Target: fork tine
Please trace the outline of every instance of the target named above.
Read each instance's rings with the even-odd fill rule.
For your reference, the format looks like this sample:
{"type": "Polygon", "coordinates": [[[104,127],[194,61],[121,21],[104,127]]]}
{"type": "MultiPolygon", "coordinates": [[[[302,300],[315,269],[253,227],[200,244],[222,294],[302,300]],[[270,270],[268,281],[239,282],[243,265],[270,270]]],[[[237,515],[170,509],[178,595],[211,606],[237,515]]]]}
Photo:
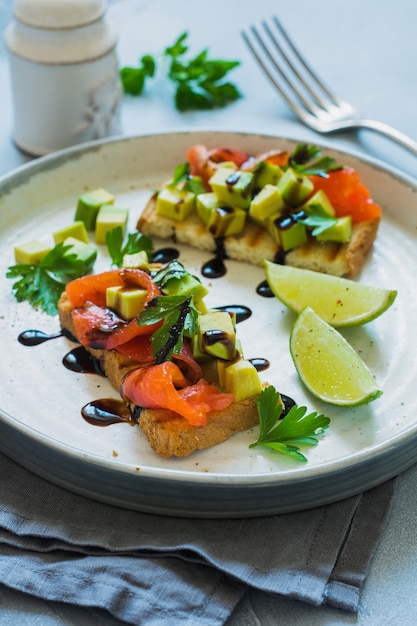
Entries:
{"type": "MultiPolygon", "coordinates": [[[[320,89],[330,98],[336,106],[338,103],[338,99],[328,88],[318,76],[311,66],[307,63],[304,57],[290,38],[279,19],[275,16],[273,16],[272,20],[275,26],[279,31],[300,64],[317,86],[320,89]]],[[[306,88],[313,97],[317,98],[317,94],[311,90],[308,84],[306,83],[285,53],[281,52],[301,82],[302,81],[306,88]]],[[[278,44],[271,33],[271,38],[277,46],[278,44]]],[[[271,32],[268,26],[266,26],[268,31],[271,32]]]]}
{"type": "Polygon", "coordinates": [[[256,59],[270,80],[296,114],[302,118],[309,114],[319,118],[321,112],[339,105],[337,99],[322,82],[303,58],[277,18],[273,17],[273,23],[285,45],[287,52],[265,20],[262,24],[263,30],[262,36],[254,26],[249,27],[256,45],[251,42],[249,37],[243,32],[242,36],[256,59]],[[279,55],[280,61],[271,50],[271,46],[266,43],[264,32],[272,43],[275,51],[279,55]],[[303,76],[300,70],[306,73],[308,80],[315,82],[314,89],[303,76]],[[308,100],[303,94],[309,93],[308,100]],[[290,97],[288,90],[296,99],[290,97]],[[290,58],[288,51],[295,59],[290,58]],[[317,92],[317,88],[324,93],[317,92]],[[329,100],[323,98],[324,94],[329,100]]]}
{"type": "MultiPolygon", "coordinates": [[[[279,92],[289,106],[298,116],[302,117],[304,113],[303,109],[299,106],[297,102],[289,96],[275,76],[271,71],[246,33],[242,31],[242,37],[256,60],[271,82],[279,92]]],[[[274,66],[278,71],[283,79],[288,82],[279,66],[276,66],[273,59],[271,60],[271,56],[268,49],[263,42],[258,32],[253,25],[250,29],[253,35],[262,48],[264,52],[269,58],[274,66]]]]}

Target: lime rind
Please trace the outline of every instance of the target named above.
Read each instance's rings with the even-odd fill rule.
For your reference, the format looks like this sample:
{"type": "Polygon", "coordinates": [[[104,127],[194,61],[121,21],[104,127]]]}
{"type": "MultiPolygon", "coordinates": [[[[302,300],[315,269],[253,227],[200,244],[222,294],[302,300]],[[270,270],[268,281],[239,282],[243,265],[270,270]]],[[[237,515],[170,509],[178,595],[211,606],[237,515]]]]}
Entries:
{"type": "Polygon", "coordinates": [[[292,328],[290,336],[290,352],[296,369],[301,381],[313,395],[324,402],[338,406],[352,407],[369,403],[382,395],[382,391],[368,367],[340,332],[319,317],[310,307],[306,307],[297,318],[292,328]]]}
{"type": "Polygon", "coordinates": [[[309,306],[324,320],[335,328],[361,325],[372,321],[381,315],[392,305],[396,298],[398,291],[365,285],[349,279],[316,272],[311,270],[276,264],[265,260],[264,265],[266,278],[273,294],[285,305],[296,314],[300,314],[305,307],[309,306]]]}

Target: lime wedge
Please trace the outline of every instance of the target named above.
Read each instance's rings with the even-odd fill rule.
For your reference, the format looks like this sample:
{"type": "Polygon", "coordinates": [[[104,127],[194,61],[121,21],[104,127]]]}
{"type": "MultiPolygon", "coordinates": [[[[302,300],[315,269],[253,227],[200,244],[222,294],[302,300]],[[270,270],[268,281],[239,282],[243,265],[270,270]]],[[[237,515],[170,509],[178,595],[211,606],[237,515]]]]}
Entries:
{"type": "Polygon", "coordinates": [[[306,307],[296,320],[292,328],[290,338],[290,352],[300,378],[309,391],[316,397],[325,402],[336,405],[349,407],[363,404],[373,401],[382,394],[371,372],[353,348],[339,332],[320,318],[310,307],[306,307]]]}
{"type": "Polygon", "coordinates": [[[324,320],[335,327],[354,326],[370,322],[379,316],[391,306],[397,295],[396,291],[364,285],[352,280],[303,269],[273,263],[265,260],[264,264],[266,279],[274,295],[294,312],[299,313],[308,305],[324,320]]]}

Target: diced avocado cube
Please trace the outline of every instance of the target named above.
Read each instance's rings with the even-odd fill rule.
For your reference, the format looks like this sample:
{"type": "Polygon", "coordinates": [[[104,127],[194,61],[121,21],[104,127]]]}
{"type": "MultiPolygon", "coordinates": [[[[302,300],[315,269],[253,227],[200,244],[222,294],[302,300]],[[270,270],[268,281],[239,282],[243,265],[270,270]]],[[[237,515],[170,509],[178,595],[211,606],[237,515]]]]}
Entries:
{"type": "Polygon", "coordinates": [[[209,219],[207,223],[207,227],[210,233],[216,238],[224,237],[238,234],[243,230],[245,225],[247,214],[245,210],[235,207],[217,207],[210,212],[209,219]]]}
{"type": "Polygon", "coordinates": [[[296,173],[293,169],[289,168],[284,173],[278,182],[278,187],[280,190],[285,201],[295,207],[297,207],[304,202],[313,191],[314,187],[313,182],[308,177],[296,173]]]}
{"type": "Polygon", "coordinates": [[[214,357],[230,361],[234,359],[236,354],[236,337],[232,319],[227,312],[215,310],[212,310],[205,314],[199,315],[197,322],[200,349],[210,355],[214,357]]]}
{"type": "Polygon", "coordinates": [[[320,205],[325,213],[331,216],[335,216],[335,210],[328,197],[323,190],[319,190],[310,197],[300,208],[304,210],[308,213],[309,209],[316,205],[320,205]]]}
{"type": "Polygon", "coordinates": [[[51,247],[41,242],[34,240],[14,247],[14,252],[15,260],[17,264],[24,264],[35,265],[39,264],[42,259],[51,251],[51,247]]]}
{"type": "Polygon", "coordinates": [[[307,242],[308,238],[307,234],[307,230],[304,224],[298,222],[293,224],[290,228],[280,231],[281,245],[284,251],[287,251],[299,247],[303,245],[307,242]]]}
{"type": "Polygon", "coordinates": [[[202,371],[202,378],[210,384],[214,385],[219,386],[217,374],[217,359],[209,357],[207,359],[199,361],[202,371]]]}
{"type": "Polygon", "coordinates": [[[262,385],[257,370],[249,360],[241,359],[225,368],[224,376],[225,380],[224,389],[226,393],[234,393],[237,402],[259,395],[262,390],[262,385]]]}
{"type": "Polygon", "coordinates": [[[117,207],[113,205],[102,205],[97,216],[96,223],[95,240],[97,244],[105,244],[106,240],[106,233],[111,230],[120,226],[124,234],[125,231],[129,212],[128,208],[117,207]]]}
{"type": "Polygon", "coordinates": [[[237,207],[243,209],[248,209],[250,205],[252,194],[254,178],[254,174],[251,172],[236,170],[231,171],[228,167],[219,167],[209,180],[209,184],[219,200],[219,204],[228,206],[237,207]]]}
{"type": "Polygon", "coordinates": [[[66,255],[75,254],[78,258],[84,262],[86,271],[91,271],[97,256],[97,251],[96,247],[92,244],[83,242],[73,237],[67,237],[64,241],[64,246],[71,246],[66,253],[66,255]]]}
{"type": "Polygon", "coordinates": [[[283,173],[282,168],[275,164],[264,161],[260,161],[257,165],[254,172],[254,187],[258,189],[262,189],[265,185],[269,184],[276,185],[281,177],[283,173]]]}
{"type": "Polygon", "coordinates": [[[195,208],[195,194],[185,190],[166,187],[158,193],[156,206],[158,214],[176,221],[183,221],[195,208]]]}
{"type": "Polygon", "coordinates": [[[284,215],[280,212],[269,217],[266,223],[267,229],[273,237],[275,241],[279,244],[284,251],[287,251],[305,244],[308,239],[307,230],[304,224],[292,220],[290,216],[284,215]]]}
{"type": "Polygon", "coordinates": [[[124,254],[122,261],[122,266],[126,268],[141,269],[147,269],[148,265],[148,254],[143,250],[136,253],[128,254],[124,254]]]}
{"type": "Polygon", "coordinates": [[[112,309],[121,317],[126,320],[131,320],[137,316],[142,310],[146,302],[147,296],[147,290],[132,288],[125,288],[121,286],[107,287],[106,294],[106,306],[112,309]]]}
{"type": "Polygon", "coordinates": [[[72,237],[80,241],[87,243],[89,242],[87,231],[84,222],[80,221],[76,221],[71,224],[58,230],[53,233],[54,242],[57,244],[65,241],[68,237],[72,237]]]}
{"type": "Polygon", "coordinates": [[[338,218],[336,224],[332,226],[318,235],[317,235],[316,239],[320,241],[333,241],[341,243],[346,243],[350,241],[352,234],[352,220],[350,215],[338,218]]]}
{"type": "Polygon", "coordinates": [[[196,210],[198,215],[203,223],[207,225],[209,218],[211,210],[218,206],[218,200],[216,194],[213,192],[208,192],[206,193],[198,194],[196,197],[196,210]]]}
{"type": "Polygon", "coordinates": [[[267,184],[260,191],[253,199],[250,204],[249,213],[250,217],[255,221],[262,223],[265,222],[268,217],[274,213],[283,209],[285,205],[281,192],[275,185],[267,184]]]}
{"type": "Polygon", "coordinates": [[[92,191],[84,193],[78,198],[76,210],[74,219],[83,221],[88,231],[94,230],[98,212],[102,205],[107,204],[113,204],[116,198],[110,193],[104,189],[99,188],[92,191]]]}
{"type": "Polygon", "coordinates": [[[240,340],[236,336],[236,355],[234,361],[227,361],[216,359],[217,367],[217,376],[220,388],[224,390],[225,386],[225,374],[226,368],[236,361],[244,358],[242,347],[240,340]]]}
{"type": "Polygon", "coordinates": [[[173,277],[164,285],[163,290],[164,294],[169,295],[184,295],[193,294],[194,300],[200,300],[208,294],[208,290],[201,282],[198,278],[186,272],[181,278],[173,277]]]}

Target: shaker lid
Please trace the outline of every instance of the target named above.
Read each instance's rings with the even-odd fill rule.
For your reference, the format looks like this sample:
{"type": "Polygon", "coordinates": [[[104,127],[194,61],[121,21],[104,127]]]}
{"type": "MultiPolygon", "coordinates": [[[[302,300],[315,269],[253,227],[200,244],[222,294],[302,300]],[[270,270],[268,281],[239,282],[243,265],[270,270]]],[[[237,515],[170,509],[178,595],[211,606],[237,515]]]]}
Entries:
{"type": "Polygon", "coordinates": [[[107,6],[106,0],[15,0],[13,7],[13,12],[16,18],[23,23],[29,26],[48,29],[62,29],[73,28],[86,25],[95,21],[102,17],[106,10],[107,6]]]}

